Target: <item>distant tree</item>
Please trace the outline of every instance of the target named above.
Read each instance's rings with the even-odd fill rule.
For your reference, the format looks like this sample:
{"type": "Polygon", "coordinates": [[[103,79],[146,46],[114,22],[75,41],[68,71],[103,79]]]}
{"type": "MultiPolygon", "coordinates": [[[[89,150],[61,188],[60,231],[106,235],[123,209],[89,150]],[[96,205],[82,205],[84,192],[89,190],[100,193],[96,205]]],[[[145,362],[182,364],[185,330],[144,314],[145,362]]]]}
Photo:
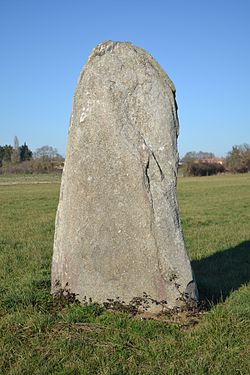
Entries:
{"type": "Polygon", "coordinates": [[[250,170],[250,145],[245,143],[245,144],[240,145],[239,147],[241,158],[241,162],[242,166],[244,166],[249,172],[250,170]]]}
{"type": "Polygon", "coordinates": [[[47,145],[46,145],[39,148],[37,149],[34,154],[34,158],[37,159],[50,159],[48,160],[55,159],[63,159],[63,157],[58,153],[57,149],[47,145]]]}
{"type": "Polygon", "coordinates": [[[19,141],[16,135],[14,138],[14,144],[13,151],[11,156],[11,160],[13,164],[20,162],[20,154],[19,141]]]}
{"type": "Polygon", "coordinates": [[[23,145],[19,147],[20,157],[21,162],[28,160],[31,160],[32,158],[32,152],[27,145],[25,141],[23,145]]]}
{"type": "Polygon", "coordinates": [[[14,139],[14,147],[13,145],[14,149],[18,149],[19,147],[19,141],[17,136],[15,136],[14,139]]]}
{"type": "Polygon", "coordinates": [[[183,162],[187,160],[200,159],[204,159],[215,158],[215,156],[212,152],[208,152],[198,151],[200,152],[190,151],[192,152],[187,152],[183,158],[182,157],[182,162],[183,162]]]}
{"type": "Polygon", "coordinates": [[[0,166],[2,166],[2,163],[5,162],[9,162],[11,161],[11,157],[13,152],[13,147],[10,145],[6,145],[4,146],[0,146],[0,166]]]}
{"type": "Polygon", "coordinates": [[[4,157],[4,147],[2,146],[0,146],[0,166],[2,166],[2,162],[4,157]]]}
{"type": "Polygon", "coordinates": [[[247,168],[244,164],[244,160],[242,151],[240,146],[234,145],[236,146],[233,146],[231,151],[229,152],[228,153],[226,159],[226,165],[229,171],[233,173],[246,172],[247,172],[248,169],[247,168]]]}

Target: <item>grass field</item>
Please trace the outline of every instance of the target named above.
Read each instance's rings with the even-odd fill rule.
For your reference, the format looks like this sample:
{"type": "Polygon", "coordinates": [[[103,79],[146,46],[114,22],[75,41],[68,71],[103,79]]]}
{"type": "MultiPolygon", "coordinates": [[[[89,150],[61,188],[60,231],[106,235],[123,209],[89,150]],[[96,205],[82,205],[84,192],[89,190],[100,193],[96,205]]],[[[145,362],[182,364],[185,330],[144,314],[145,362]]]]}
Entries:
{"type": "Polygon", "coordinates": [[[123,313],[112,313],[97,305],[83,307],[63,301],[53,302],[50,293],[50,269],[52,252],[55,214],[58,201],[59,179],[47,181],[39,176],[39,185],[31,176],[29,181],[0,177],[0,370],[0,374],[85,374],[120,375],[133,374],[232,375],[248,375],[250,371],[250,175],[227,176],[196,178],[179,178],[178,195],[185,240],[196,276],[201,298],[207,300],[208,309],[193,317],[167,316],[158,320],[137,320],[123,313]]]}

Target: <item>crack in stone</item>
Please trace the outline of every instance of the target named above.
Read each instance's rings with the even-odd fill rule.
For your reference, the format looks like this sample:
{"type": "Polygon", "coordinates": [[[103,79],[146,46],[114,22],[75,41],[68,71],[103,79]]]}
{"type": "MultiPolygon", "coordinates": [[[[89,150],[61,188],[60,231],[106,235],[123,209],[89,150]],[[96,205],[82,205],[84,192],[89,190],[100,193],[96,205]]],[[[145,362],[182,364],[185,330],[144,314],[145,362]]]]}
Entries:
{"type": "MultiPolygon", "coordinates": [[[[148,195],[151,208],[151,212],[150,229],[153,236],[154,241],[156,249],[158,254],[157,258],[158,268],[160,276],[164,282],[169,282],[169,274],[171,274],[171,268],[165,269],[161,260],[161,253],[160,248],[162,247],[158,244],[157,235],[154,227],[156,224],[156,211],[154,201],[154,195],[152,189],[152,177],[150,177],[150,166],[153,160],[160,173],[161,181],[165,180],[165,176],[163,172],[159,162],[157,159],[155,154],[145,140],[140,132],[138,132],[143,140],[143,144],[145,145],[144,149],[146,149],[147,153],[147,160],[143,164],[143,156],[142,160],[144,172],[144,184],[148,195]]],[[[176,279],[173,280],[173,285],[179,293],[179,284],[175,282],[178,278],[176,274],[176,279]]],[[[181,225],[178,221],[174,224],[178,227],[181,225]]],[[[176,218],[179,215],[175,214],[176,218]]],[[[163,194],[165,196],[164,191],[163,194]]],[[[144,159],[145,161],[145,156],[144,159]]]]}
{"type": "MultiPolygon", "coordinates": [[[[144,145],[145,145],[147,150],[150,156],[151,154],[159,170],[161,178],[161,181],[164,180],[165,176],[163,171],[160,165],[160,163],[157,158],[154,151],[151,148],[147,143],[142,134],[138,130],[138,132],[140,136],[143,141],[144,145]]],[[[148,162],[148,168],[149,166],[149,160],[148,162]]]]}
{"type": "MultiPolygon", "coordinates": [[[[155,233],[157,213],[154,200],[155,198],[152,189],[152,175],[149,169],[158,170],[160,175],[160,181],[165,180],[165,175],[161,166],[160,162],[157,157],[155,151],[153,151],[151,146],[147,143],[143,135],[140,130],[136,129],[135,125],[130,117],[130,101],[135,95],[139,87],[144,86],[145,82],[139,83],[137,77],[131,89],[125,94],[123,103],[124,109],[123,113],[127,121],[127,122],[121,121],[121,127],[120,131],[127,141],[131,148],[132,152],[135,156],[139,154],[140,156],[140,161],[143,171],[143,180],[146,192],[147,192],[149,203],[151,208],[150,221],[150,230],[154,240],[156,252],[158,253],[157,260],[159,273],[164,284],[168,279],[168,272],[163,265],[161,258],[161,246],[158,242],[156,233],[155,233]],[[156,163],[154,167],[152,163],[156,163]],[[154,169],[156,165],[157,169],[154,169]]],[[[175,99],[173,99],[167,89],[167,93],[171,106],[172,115],[178,128],[178,119],[175,114],[176,104],[175,99]]],[[[174,95],[175,93],[166,78],[164,80],[174,95]]],[[[151,78],[151,74],[145,68],[145,74],[151,78]]],[[[114,85],[116,83],[112,82],[110,83],[114,85]]],[[[175,175],[174,168],[172,167],[175,175]]]]}
{"type": "Polygon", "coordinates": [[[146,145],[148,153],[148,157],[146,162],[144,165],[144,182],[149,198],[151,209],[150,230],[152,234],[154,241],[157,254],[158,254],[157,259],[159,274],[164,283],[167,279],[168,278],[164,275],[164,271],[160,258],[160,250],[155,231],[154,227],[155,225],[155,211],[154,200],[151,187],[150,174],[149,172],[150,168],[150,160],[151,156],[152,156],[158,167],[162,176],[163,175],[164,176],[161,168],[154,154],[147,145],[144,139],[144,144],[146,145]]]}
{"type": "MultiPolygon", "coordinates": [[[[145,182],[146,189],[149,193],[150,191],[150,180],[148,172],[149,170],[149,156],[145,167],[145,171],[144,176],[145,174],[145,180],[144,178],[145,182]]],[[[151,197],[152,199],[152,196],[151,197]]]]}
{"type": "Polygon", "coordinates": [[[156,163],[156,165],[157,165],[160,172],[161,178],[161,182],[165,177],[165,176],[160,165],[160,164],[157,159],[154,152],[152,150],[151,153],[156,163]]]}

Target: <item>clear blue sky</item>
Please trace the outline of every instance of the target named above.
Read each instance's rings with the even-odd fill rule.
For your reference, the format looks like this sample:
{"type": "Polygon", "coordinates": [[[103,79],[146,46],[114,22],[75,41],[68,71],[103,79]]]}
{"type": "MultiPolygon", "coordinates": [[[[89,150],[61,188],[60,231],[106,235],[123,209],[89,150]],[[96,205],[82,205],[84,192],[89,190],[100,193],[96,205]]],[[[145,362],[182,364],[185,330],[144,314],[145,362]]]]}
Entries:
{"type": "Polygon", "coordinates": [[[250,0],[244,0],[178,0],[174,1],[162,0],[24,0],[0,0],[0,130],[0,144],[12,144],[14,136],[18,136],[20,143],[26,142],[32,150],[47,144],[57,148],[60,153],[65,154],[68,126],[71,110],[73,95],[79,73],[92,48],[104,40],[129,41],[145,49],[155,57],[176,85],[180,124],[179,150],[181,155],[189,151],[210,151],[219,156],[223,155],[235,144],[250,143],[250,0]]]}

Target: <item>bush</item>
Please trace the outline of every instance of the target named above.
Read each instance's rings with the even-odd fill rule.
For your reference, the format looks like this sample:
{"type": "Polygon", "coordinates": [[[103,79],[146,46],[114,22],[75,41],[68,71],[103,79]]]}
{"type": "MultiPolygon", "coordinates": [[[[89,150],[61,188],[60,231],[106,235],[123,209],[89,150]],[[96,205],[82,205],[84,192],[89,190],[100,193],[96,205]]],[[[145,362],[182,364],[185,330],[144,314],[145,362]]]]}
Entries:
{"type": "Polygon", "coordinates": [[[190,161],[183,164],[183,175],[186,176],[209,176],[214,175],[225,172],[225,168],[222,164],[216,163],[200,162],[202,161],[196,162],[198,161],[190,161]]]}
{"type": "Polygon", "coordinates": [[[50,160],[47,158],[41,158],[39,159],[31,160],[27,160],[23,162],[12,164],[14,163],[8,162],[3,162],[2,166],[0,168],[0,174],[21,174],[44,173],[49,173],[57,171],[58,172],[62,171],[62,161],[56,160],[50,160]]]}

